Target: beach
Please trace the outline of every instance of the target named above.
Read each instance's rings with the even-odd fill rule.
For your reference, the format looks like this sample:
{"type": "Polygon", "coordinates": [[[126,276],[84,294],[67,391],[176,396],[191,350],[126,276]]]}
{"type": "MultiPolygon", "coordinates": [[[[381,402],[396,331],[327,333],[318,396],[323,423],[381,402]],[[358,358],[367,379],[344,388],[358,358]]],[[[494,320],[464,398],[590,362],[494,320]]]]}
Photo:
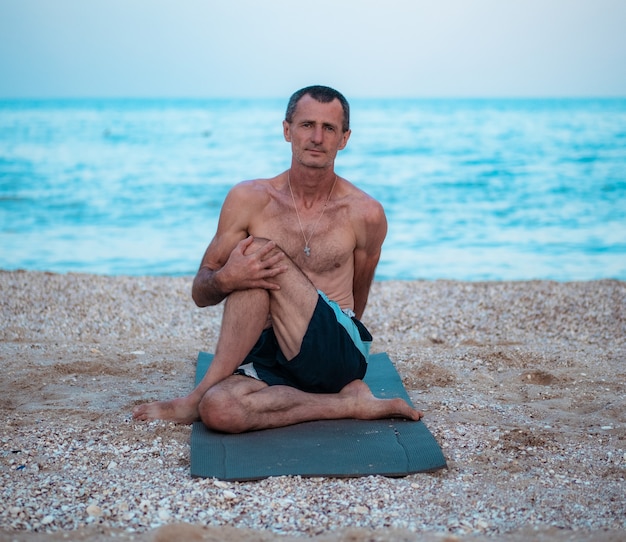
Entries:
{"type": "Polygon", "coordinates": [[[389,353],[415,406],[425,412],[424,420],[447,456],[448,469],[396,478],[377,476],[350,479],[279,477],[244,484],[189,477],[189,426],[161,422],[134,422],[130,411],[138,403],[186,394],[192,387],[197,351],[214,351],[223,307],[197,308],[190,298],[192,277],[135,277],[0,271],[0,409],[2,421],[0,432],[0,540],[274,540],[546,540],[624,540],[626,533],[626,282],[610,280],[579,282],[528,281],[524,282],[375,281],[363,320],[374,336],[372,351],[389,353]]]}

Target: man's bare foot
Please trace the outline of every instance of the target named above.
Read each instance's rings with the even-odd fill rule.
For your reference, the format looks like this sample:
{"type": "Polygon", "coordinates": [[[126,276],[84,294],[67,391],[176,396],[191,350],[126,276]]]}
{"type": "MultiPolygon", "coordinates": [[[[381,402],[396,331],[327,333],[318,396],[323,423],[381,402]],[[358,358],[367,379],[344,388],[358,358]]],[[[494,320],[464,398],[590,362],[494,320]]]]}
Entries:
{"type": "Polygon", "coordinates": [[[135,407],[132,414],[134,419],[142,421],[159,420],[164,420],[184,424],[190,424],[199,419],[198,408],[198,403],[188,396],[166,401],[161,401],[142,404],[135,407]]]}
{"type": "Polygon", "coordinates": [[[416,421],[422,419],[423,413],[410,406],[407,402],[400,398],[384,399],[376,398],[372,393],[367,384],[360,380],[356,380],[346,385],[339,394],[351,396],[355,402],[354,418],[368,420],[390,418],[403,418],[416,421]]]}

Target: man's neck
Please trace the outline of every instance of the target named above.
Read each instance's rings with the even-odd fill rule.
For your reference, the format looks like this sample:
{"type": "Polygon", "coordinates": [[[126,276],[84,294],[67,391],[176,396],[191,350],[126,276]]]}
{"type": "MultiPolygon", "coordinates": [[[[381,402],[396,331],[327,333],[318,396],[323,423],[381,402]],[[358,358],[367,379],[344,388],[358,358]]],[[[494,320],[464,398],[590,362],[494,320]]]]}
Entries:
{"type": "Polygon", "coordinates": [[[301,198],[324,199],[328,194],[336,179],[336,174],[332,168],[326,169],[300,168],[292,166],[288,172],[288,179],[291,185],[291,189],[295,195],[301,198]]]}

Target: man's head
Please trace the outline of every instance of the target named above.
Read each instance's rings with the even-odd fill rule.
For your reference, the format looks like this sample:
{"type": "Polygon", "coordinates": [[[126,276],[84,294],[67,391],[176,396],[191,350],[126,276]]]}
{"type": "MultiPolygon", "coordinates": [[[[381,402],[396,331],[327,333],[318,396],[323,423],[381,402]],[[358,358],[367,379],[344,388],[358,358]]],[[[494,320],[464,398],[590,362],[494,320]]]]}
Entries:
{"type": "Polygon", "coordinates": [[[321,103],[329,103],[336,99],[340,102],[343,110],[343,117],[342,130],[345,134],[350,128],[350,107],[345,97],[339,92],[329,87],[318,85],[314,85],[299,90],[294,93],[289,100],[286,112],[285,119],[286,123],[291,123],[299,101],[302,98],[307,95],[321,103]]]}

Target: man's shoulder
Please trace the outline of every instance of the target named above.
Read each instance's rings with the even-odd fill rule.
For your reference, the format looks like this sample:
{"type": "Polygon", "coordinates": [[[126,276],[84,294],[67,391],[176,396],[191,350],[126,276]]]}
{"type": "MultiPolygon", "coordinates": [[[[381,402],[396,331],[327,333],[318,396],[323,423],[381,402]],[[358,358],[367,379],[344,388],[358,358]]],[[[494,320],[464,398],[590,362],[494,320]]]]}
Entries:
{"type": "Polygon", "coordinates": [[[343,179],[347,197],[351,199],[351,208],[361,215],[370,215],[374,217],[377,216],[384,215],[384,212],[382,204],[372,196],[351,182],[345,179],[343,179]]]}
{"type": "Polygon", "coordinates": [[[340,176],[347,194],[354,197],[365,200],[371,200],[375,202],[378,201],[369,194],[364,190],[356,185],[355,183],[348,180],[340,176]]]}
{"type": "Polygon", "coordinates": [[[266,189],[272,185],[273,178],[259,178],[257,179],[243,180],[238,182],[233,186],[231,190],[242,191],[252,190],[257,189],[266,189]]]}
{"type": "Polygon", "coordinates": [[[273,190],[273,179],[254,179],[248,180],[240,181],[231,188],[229,192],[229,197],[237,199],[251,200],[252,199],[263,199],[269,197],[270,192],[273,190]]]}

